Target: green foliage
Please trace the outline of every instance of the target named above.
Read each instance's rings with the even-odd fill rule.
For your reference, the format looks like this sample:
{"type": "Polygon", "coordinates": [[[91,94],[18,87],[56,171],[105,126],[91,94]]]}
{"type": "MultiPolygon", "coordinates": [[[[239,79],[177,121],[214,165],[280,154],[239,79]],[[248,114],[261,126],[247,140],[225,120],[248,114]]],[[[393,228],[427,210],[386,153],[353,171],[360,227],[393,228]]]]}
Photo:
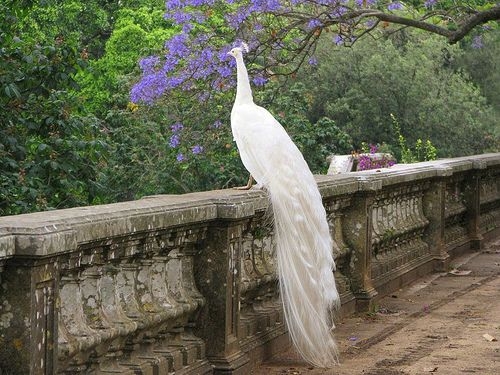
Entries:
{"type": "Polygon", "coordinates": [[[496,117],[500,119],[500,100],[498,100],[500,91],[500,65],[498,62],[498,56],[500,56],[500,28],[478,37],[482,44],[481,48],[474,47],[473,41],[474,37],[467,38],[462,44],[464,53],[459,55],[456,59],[452,61],[454,68],[465,72],[470,77],[471,81],[481,89],[481,92],[496,112],[496,117]]]}
{"type": "Polygon", "coordinates": [[[322,117],[313,122],[306,116],[310,111],[310,106],[313,99],[311,90],[307,89],[304,83],[300,82],[290,83],[289,88],[280,87],[279,91],[272,85],[268,86],[262,93],[264,103],[275,115],[275,116],[285,128],[299,148],[303,154],[311,170],[315,173],[325,173],[328,167],[327,162],[327,157],[333,154],[342,154],[349,153],[352,148],[352,140],[350,136],[339,128],[333,120],[327,117],[322,117]]]}
{"type": "MultiPolygon", "coordinates": [[[[137,65],[139,57],[161,52],[164,40],[170,38],[177,30],[163,19],[164,0],[124,0],[119,2],[71,0],[17,1],[5,0],[0,8],[0,215],[135,199],[151,194],[180,193],[243,185],[248,176],[241,162],[230,131],[229,116],[235,92],[215,93],[208,89],[202,96],[169,95],[154,106],[136,106],[129,103],[129,89],[139,75],[137,65]],[[170,127],[184,118],[184,128],[176,132],[170,127]],[[182,140],[178,145],[171,141],[176,133],[182,140]]],[[[350,49],[337,50],[320,44],[317,55],[320,64],[287,82],[273,81],[266,87],[255,91],[256,102],[271,110],[296,142],[314,172],[324,173],[329,154],[347,154],[363,140],[381,144],[404,161],[431,160],[438,156],[452,156],[494,150],[498,148],[498,65],[496,60],[500,39],[497,31],[485,36],[483,49],[470,48],[470,39],[454,47],[436,39],[407,32],[391,40],[359,41],[350,49]],[[392,112],[398,120],[398,131],[389,119],[392,112]]],[[[221,28],[225,8],[213,8],[209,19],[218,34],[223,35],[229,31],[221,28]]],[[[262,56],[249,63],[250,68],[266,65],[262,56]]]]}
{"type": "Polygon", "coordinates": [[[437,149],[428,138],[424,143],[419,137],[415,143],[414,151],[410,149],[407,145],[406,138],[402,135],[399,123],[396,117],[392,113],[390,114],[392,121],[395,135],[397,138],[399,147],[400,155],[399,160],[403,163],[407,164],[422,161],[429,161],[437,159],[437,149]]]}
{"type": "MultiPolygon", "coordinates": [[[[130,80],[124,81],[122,77],[137,73],[137,62],[141,56],[147,55],[160,50],[164,40],[168,38],[175,32],[162,18],[162,5],[153,9],[149,6],[141,6],[137,8],[124,8],[116,12],[116,21],[115,26],[108,40],[106,41],[103,56],[98,59],[90,61],[89,68],[78,75],[77,79],[82,88],[82,96],[85,101],[85,107],[88,112],[97,114],[104,117],[109,108],[117,104],[114,100],[114,92],[128,93],[131,85],[130,80]]],[[[123,109],[127,103],[122,100],[119,106],[123,109]]]]}
{"type": "Polygon", "coordinates": [[[495,114],[478,89],[459,71],[453,69],[452,62],[463,54],[458,46],[450,46],[440,39],[419,33],[407,33],[395,39],[379,40],[362,39],[350,49],[337,50],[331,48],[327,39],[318,51],[319,66],[312,69],[300,78],[310,89],[314,98],[309,116],[313,121],[324,116],[331,118],[346,132],[351,135],[355,144],[368,140],[373,143],[397,144],[393,137],[391,122],[387,120],[393,112],[401,124],[401,133],[412,145],[419,139],[432,139],[440,157],[448,157],[472,154],[495,149],[492,133],[497,125],[495,114]]]}
{"type": "MultiPolygon", "coordinates": [[[[55,45],[45,44],[31,44],[13,33],[12,29],[5,27],[1,31],[0,69],[3,73],[0,78],[0,161],[0,215],[13,214],[62,207],[90,204],[96,195],[96,187],[93,183],[97,172],[97,168],[104,146],[98,139],[98,121],[92,117],[79,117],[72,114],[76,98],[68,91],[75,87],[72,77],[82,66],[82,62],[74,48],[61,42],[55,45]]],[[[16,17],[6,11],[2,17],[16,17]]]]}
{"type": "Polygon", "coordinates": [[[105,199],[111,201],[136,199],[146,195],[168,193],[182,193],[223,188],[244,184],[248,176],[240,160],[232,138],[227,120],[219,126],[213,126],[217,119],[218,112],[207,110],[198,112],[193,102],[166,100],[154,106],[131,106],[126,110],[115,110],[108,113],[107,123],[110,127],[108,139],[113,148],[103,172],[101,183],[107,187],[105,199]],[[192,123],[187,123],[179,133],[183,144],[173,147],[169,142],[175,132],[171,128],[180,112],[190,111],[193,107],[196,111],[192,123]],[[193,153],[193,148],[203,143],[203,151],[198,154],[193,153]]]}

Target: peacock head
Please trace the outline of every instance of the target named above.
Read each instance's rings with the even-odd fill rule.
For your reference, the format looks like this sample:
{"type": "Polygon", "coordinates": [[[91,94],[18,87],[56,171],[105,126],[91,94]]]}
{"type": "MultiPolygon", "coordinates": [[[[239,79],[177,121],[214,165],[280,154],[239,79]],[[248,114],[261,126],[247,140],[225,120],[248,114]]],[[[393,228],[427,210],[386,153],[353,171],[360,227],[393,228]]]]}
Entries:
{"type": "Polygon", "coordinates": [[[249,48],[247,44],[243,42],[242,42],[240,46],[232,49],[228,52],[228,55],[230,55],[234,57],[235,58],[242,57],[244,52],[247,53],[249,50],[249,48]]]}

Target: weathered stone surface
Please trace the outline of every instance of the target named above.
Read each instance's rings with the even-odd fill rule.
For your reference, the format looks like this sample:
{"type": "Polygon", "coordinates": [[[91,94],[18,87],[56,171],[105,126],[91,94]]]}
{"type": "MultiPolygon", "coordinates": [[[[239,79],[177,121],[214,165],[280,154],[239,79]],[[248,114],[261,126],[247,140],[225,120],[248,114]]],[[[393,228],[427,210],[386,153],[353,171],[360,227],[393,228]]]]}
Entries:
{"type": "MultiPolygon", "coordinates": [[[[274,242],[271,207],[265,190],[221,190],[181,195],[152,196],[133,202],[60,210],[0,218],[0,373],[28,374],[133,373],[154,374],[247,374],[254,365],[288,345],[274,267],[274,242]]],[[[486,237],[500,232],[500,153],[397,166],[387,169],[318,177],[318,185],[322,195],[335,245],[332,251],[337,265],[336,276],[344,313],[370,308],[376,298],[435,268],[445,269],[451,257],[469,248],[479,248],[486,237]]]]}

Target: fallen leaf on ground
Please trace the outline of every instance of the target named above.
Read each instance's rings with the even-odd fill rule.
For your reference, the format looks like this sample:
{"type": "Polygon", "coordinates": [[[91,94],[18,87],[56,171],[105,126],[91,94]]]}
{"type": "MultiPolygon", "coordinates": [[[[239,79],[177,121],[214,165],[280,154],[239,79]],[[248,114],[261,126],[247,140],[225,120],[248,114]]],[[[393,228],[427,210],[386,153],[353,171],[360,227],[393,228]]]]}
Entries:
{"type": "Polygon", "coordinates": [[[439,367],[426,367],[425,369],[424,367],[424,372],[436,372],[438,368],[439,367]]]}
{"type": "Polygon", "coordinates": [[[449,272],[449,273],[456,276],[463,276],[468,275],[473,271],[469,270],[459,270],[455,269],[449,272]]]}
{"type": "Polygon", "coordinates": [[[488,334],[484,334],[483,337],[485,339],[488,341],[493,342],[493,341],[497,341],[498,340],[494,337],[488,334]]]}

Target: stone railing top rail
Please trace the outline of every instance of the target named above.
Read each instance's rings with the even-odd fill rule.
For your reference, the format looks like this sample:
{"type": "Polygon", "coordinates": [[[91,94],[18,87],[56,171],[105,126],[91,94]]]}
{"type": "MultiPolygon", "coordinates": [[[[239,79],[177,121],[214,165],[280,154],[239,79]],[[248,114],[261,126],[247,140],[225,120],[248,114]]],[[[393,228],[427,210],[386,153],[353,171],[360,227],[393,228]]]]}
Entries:
{"type": "MultiPolygon", "coordinates": [[[[73,208],[11,216],[0,217],[0,260],[4,260],[15,255],[41,257],[76,250],[78,245],[114,237],[124,236],[140,232],[148,232],[166,228],[198,224],[218,220],[236,220],[253,216],[256,212],[267,209],[268,201],[265,192],[256,190],[242,191],[228,189],[179,195],[167,195],[151,196],[135,201],[95,206],[73,208]]],[[[400,164],[390,168],[326,176],[316,176],[323,197],[330,197],[354,193],[358,191],[373,191],[388,186],[436,177],[444,177],[464,171],[489,168],[500,166],[500,153],[479,155],[404,165],[400,164]]]]}

